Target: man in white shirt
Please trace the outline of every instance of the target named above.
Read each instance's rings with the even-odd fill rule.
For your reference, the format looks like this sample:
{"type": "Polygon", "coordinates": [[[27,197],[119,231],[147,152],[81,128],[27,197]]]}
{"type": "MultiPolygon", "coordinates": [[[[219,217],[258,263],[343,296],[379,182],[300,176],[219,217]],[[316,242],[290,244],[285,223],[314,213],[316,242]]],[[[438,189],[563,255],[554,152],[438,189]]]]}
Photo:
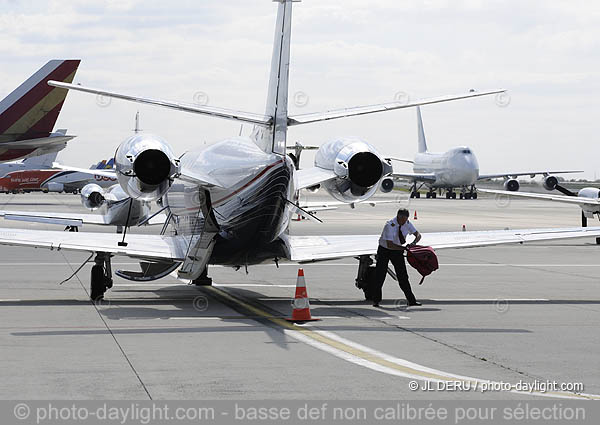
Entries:
{"type": "Polygon", "coordinates": [[[378,307],[382,297],[382,289],[387,273],[388,264],[390,260],[394,267],[399,284],[406,297],[409,306],[420,306],[421,304],[417,302],[410,285],[403,253],[406,248],[417,244],[421,236],[414,226],[408,221],[409,211],[405,209],[399,209],[396,217],[386,223],[379,241],[379,245],[377,253],[376,276],[371,289],[371,298],[373,302],[373,306],[378,307]],[[414,239],[411,244],[406,245],[406,237],[410,234],[414,235],[414,239]]]}

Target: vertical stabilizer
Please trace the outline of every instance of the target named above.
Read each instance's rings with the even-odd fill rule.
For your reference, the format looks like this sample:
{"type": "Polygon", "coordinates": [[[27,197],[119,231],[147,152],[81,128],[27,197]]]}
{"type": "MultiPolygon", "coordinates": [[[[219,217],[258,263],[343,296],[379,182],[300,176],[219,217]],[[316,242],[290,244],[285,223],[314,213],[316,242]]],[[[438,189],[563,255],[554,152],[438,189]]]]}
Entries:
{"type": "Polygon", "coordinates": [[[61,88],[52,87],[47,84],[49,80],[54,80],[71,83],[81,60],[51,60],[0,102],[0,142],[26,140],[49,137],[56,122],[68,91],[61,88]]]}
{"type": "Polygon", "coordinates": [[[420,108],[420,107],[417,106],[417,111],[418,133],[418,152],[421,153],[427,152],[427,146],[424,131],[420,108]]]}
{"type": "Polygon", "coordinates": [[[268,150],[278,154],[285,155],[288,120],[288,98],[289,76],[291,29],[292,13],[292,3],[301,0],[274,0],[274,2],[279,3],[275,32],[272,58],[266,107],[266,115],[273,117],[273,126],[263,134],[263,138],[267,138],[270,140],[265,140],[265,146],[268,150]]]}

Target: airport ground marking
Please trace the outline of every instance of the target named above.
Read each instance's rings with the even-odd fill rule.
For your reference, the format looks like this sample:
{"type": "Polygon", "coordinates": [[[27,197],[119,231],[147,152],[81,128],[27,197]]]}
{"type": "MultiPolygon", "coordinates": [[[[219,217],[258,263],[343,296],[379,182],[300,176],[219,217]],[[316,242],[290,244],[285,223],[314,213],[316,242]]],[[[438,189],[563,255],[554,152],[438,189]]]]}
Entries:
{"type": "MultiPolygon", "coordinates": [[[[474,384],[492,383],[495,381],[456,375],[434,369],[386,354],[343,338],[331,332],[317,329],[310,325],[298,325],[281,318],[274,316],[266,311],[243,300],[221,289],[209,286],[204,288],[217,297],[239,306],[248,311],[282,328],[284,333],[302,342],[355,364],[380,372],[402,377],[428,381],[441,382],[457,381],[474,384]]],[[[577,399],[600,399],[600,395],[565,392],[553,392],[523,391],[511,390],[512,393],[545,397],[577,399]]]]}

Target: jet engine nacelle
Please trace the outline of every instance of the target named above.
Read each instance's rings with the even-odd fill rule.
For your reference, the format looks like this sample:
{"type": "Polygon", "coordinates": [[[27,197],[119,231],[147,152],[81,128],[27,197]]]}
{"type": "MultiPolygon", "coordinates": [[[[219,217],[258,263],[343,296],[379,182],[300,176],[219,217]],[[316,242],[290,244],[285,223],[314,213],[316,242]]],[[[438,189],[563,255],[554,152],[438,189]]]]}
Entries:
{"type": "Polygon", "coordinates": [[[558,184],[558,180],[555,176],[549,175],[544,178],[543,182],[543,186],[545,189],[550,191],[555,189],[558,184]]]}
{"type": "Polygon", "coordinates": [[[117,178],[121,187],[132,198],[145,201],[153,201],[159,199],[166,193],[179,171],[179,161],[175,156],[169,144],[158,136],[147,134],[138,134],[122,142],[115,154],[115,165],[117,178]]]}
{"type": "Polygon", "coordinates": [[[350,203],[365,200],[371,197],[378,188],[378,184],[384,176],[393,172],[390,164],[384,161],[374,147],[359,138],[346,138],[328,142],[322,145],[318,150],[315,157],[315,166],[333,171],[337,177],[322,184],[329,194],[341,201],[350,203]]]}
{"type": "Polygon", "coordinates": [[[84,207],[93,210],[100,208],[104,204],[105,200],[105,192],[103,188],[96,184],[88,184],[81,189],[81,201],[84,207]]]}
{"type": "Polygon", "coordinates": [[[518,191],[520,187],[519,182],[515,179],[509,179],[504,182],[504,186],[505,190],[510,191],[518,191]]]}
{"type": "Polygon", "coordinates": [[[50,182],[47,184],[47,188],[49,192],[58,192],[60,193],[64,191],[64,184],[60,183],[52,182],[50,182]]]}
{"type": "Polygon", "coordinates": [[[384,193],[388,193],[392,191],[394,187],[394,183],[393,179],[389,178],[386,178],[382,180],[380,190],[384,193]]]}
{"type": "Polygon", "coordinates": [[[585,198],[595,199],[599,199],[600,197],[600,189],[593,187],[587,187],[579,190],[577,196],[585,198]]]}

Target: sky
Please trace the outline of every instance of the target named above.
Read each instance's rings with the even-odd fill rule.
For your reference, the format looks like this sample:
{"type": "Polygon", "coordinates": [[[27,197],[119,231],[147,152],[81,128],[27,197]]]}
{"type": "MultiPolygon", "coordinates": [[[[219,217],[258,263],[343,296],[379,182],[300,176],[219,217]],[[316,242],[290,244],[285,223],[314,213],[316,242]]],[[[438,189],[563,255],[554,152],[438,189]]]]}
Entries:
{"type": "MultiPolygon", "coordinates": [[[[560,1],[428,0],[424,1],[360,0],[306,0],[294,4],[290,82],[290,109],[292,114],[392,101],[398,97],[414,99],[486,89],[506,88],[509,96],[500,100],[490,97],[426,106],[421,108],[429,150],[442,151],[458,145],[471,146],[479,160],[481,173],[571,169],[586,170],[580,177],[600,178],[598,138],[600,111],[600,3],[587,1],[560,1]]],[[[83,60],[74,81],[84,85],[153,98],[223,107],[258,113],[264,112],[277,4],[269,0],[228,0],[164,1],[110,0],[89,2],[84,0],[34,1],[0,0],[0,98],[4,97],[51,58],[83,60]]],[[[112,155],[120,142],[132,134],[135,112],[140,111],[141,129],[167,139],[178,154],[252,129],[239,123],[116,100],[107,104],[91,94],[69,93],[56,126],[78,136],[59,156],[60,161],[71,166],[86,166],[112,155]]],[[[342,136],[360,136],[375,146],[383,154],[412,159],[417,149],[416,110],[407,109],[296,127],[289,130],[288,143],[320,144],[342,136]]],[[[309,166],[312,154],[307,152],[302,164],[309,166]]],[[[398,171],[410,171],[404,166],[397,166],[398,171]]]]}

